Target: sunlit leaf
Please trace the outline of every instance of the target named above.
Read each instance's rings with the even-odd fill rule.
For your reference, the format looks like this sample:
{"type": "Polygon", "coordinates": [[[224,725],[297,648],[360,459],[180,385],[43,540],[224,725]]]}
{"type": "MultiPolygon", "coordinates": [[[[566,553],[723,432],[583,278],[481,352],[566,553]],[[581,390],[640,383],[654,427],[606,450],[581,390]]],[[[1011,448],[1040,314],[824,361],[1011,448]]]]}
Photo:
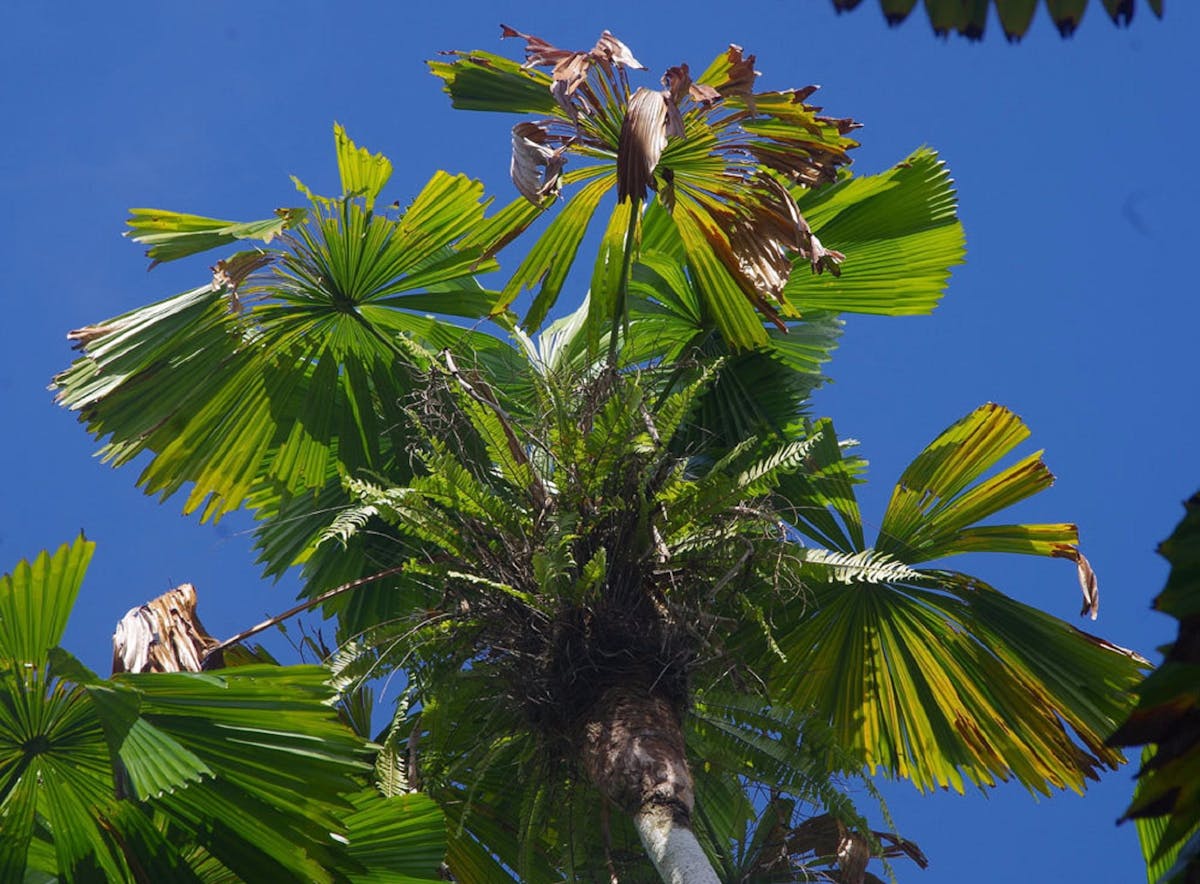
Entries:
{"type": "MultiPolygon", "coordinates": [[[[489,250],[512,231],[493,224],[486,238],[482,186],[466,177],[436,173],[398,220],[372,214],[356,201],[314,203],[311,221],[288,235],[272,272],[241,281],[238,296],[241,312],[231,311],[226,286],[206,286],[75,333],[86,354],[56,379],[62,404],[78,411],[98,439],[108,437],[101,454],[119,466],[146,450],[154,452],[139,481],[148,492],[168,496],[192,484],[184,508],[212,519],[260,494],[268,483],[278,493],[298,494],[324,487],[341,472],[382,468],[403,444],[403,405],[411,378],[389,369],[399,354],[394,338],[410,333],[442,346],[476,340],[486,349],[485,334],[444,327],[423,313],[428,311],[479,317],[491,304],[470,277],[490,265],[489,250]]],[[[335,134],[346,188],[374,195],[386,179],[385,161],[354,146],[339,127],[335,134]]],[[[524,224],[523,215],[505,222],[524,224]]]]}
{"type": "Polygon", "coordinates": [[[81,535],[70,545],[63,545],[52,555],[44,551],[32,561],[22,560],[9,572],[0,577],[0,657],[36,669],[46,663],[48,651],[60,642],[95,545],[81,535]]]}
{"type": "MultiPolygon", "coordinates": [[[[790,703],[826,713],[841,745],[858,751],[868,768],[912,780],[921,789],[986,785],[1014,777],[1033,792],[1067,787],[1081,792],[1087,780],[1124,760],[1102,741],[1128,706],[1128,691],[1138,683],[1144,662],[1137,656],[1077,630],[964,574],[914,569],[911,575],[814,587],[808,616],[780,629],[779,644],[789,664],[779,675],[790,703]]],[[[983,479],[1029,432],[1013,413],[989,404],[958,422],[922,451],[902,475],[883,520],[874,552],[863,546],[857,508],[838,501],[851,491],[846,483],[835,496],[798,478],[790,487],[839,514],[817,517],[801,506],[797,526],[809,536],[830,539],[841,563],[845,554],[885,552],[907,566],[968,550],[1060,556],[1078,541],[1074,525],[978,526],[977,522],[1047,487],[1052,478],[1036,455],[983,479]],[[848,537],[842,526],[852,527],[856,538],[848,537]]]]}
{"type": "Polygon", "coordinates": [[[374,201],[391,176],[392,168],[391,162],[381,154],[370,154],[367,149],[358,147],[347,135],[344,128],[335,124],[334,130],[337,157],[343,196],[362,196],[368,209],[373,208],[374,201]]]}
{"type": "Polygon", "coordinates": [[[1051,556],[1057,548],[1078,543],[1075,525],[1052,525],[969,529],[981,520],[1051,486],[1054,478],[1037,452],[985,480],[972,484],[1030,434],[1017,415],[999,406],[988,403],[940,434],[906,469],[896,485],[881,525],[876,548],[890,552],[910,564],[970,550],[987,550],[989,541],[999,550],[1051,556]]]}
{"type": "Polygon", "coordinates": [[[452,52],[447,54],[453,61],[432,60],[428,63],[432,73],[444,81],[444,90],[450,95],[453,106],[460,109],[494,111],[548,116],[563,113],[550,92],[551,78],[540,72],[527,69],[510,59],[485,51],[477,50],[470,52],[452,52]]]}
{"type": "Polygon", "coordinates": [[[884,174],[851,178],[809,194],[798,194],[797,202],[816,235],[847,255],[839,275],[813,275],[800,266],[791,276],[783,292],[803,312],[815,309],[890,315],[929,314],[943,295],[952,266],[962,263],[965,253],[963,228],[956,214],[956,195],[946,167],[933,151],[922,148],[884,174]]]}
{"type": "Polygon", "coordinates": [[[146,254],[152,261],[151,267],[163,262],[174,260],[242,240],[258,240],[267,245],[284,231],[303,222],[308,217],[304,208],[277,209],[274,217],[255,222],[232,222],[158,209],[131,209],[127,226],[131,228],[127,233],[133,240],[151,246],[146,254]]]}

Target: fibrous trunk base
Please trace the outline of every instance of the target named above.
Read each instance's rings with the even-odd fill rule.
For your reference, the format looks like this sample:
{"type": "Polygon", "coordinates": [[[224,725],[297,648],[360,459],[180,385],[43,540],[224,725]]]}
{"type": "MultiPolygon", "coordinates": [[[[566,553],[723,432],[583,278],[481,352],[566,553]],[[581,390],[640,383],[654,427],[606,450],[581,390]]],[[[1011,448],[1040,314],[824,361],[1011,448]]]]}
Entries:
{"type": "Polygon", "coordinates": [[[580,748],[585,768],[595,787],[609,800],[631,816],[642,843],[665,882],[718,884],[718,879],[691,829],[691,816],[694,803],[694,787],[686,759],[685,745],[678,711],[668,699],[640,685],[620,685],[606,689],[585,719],[580,748]]]}

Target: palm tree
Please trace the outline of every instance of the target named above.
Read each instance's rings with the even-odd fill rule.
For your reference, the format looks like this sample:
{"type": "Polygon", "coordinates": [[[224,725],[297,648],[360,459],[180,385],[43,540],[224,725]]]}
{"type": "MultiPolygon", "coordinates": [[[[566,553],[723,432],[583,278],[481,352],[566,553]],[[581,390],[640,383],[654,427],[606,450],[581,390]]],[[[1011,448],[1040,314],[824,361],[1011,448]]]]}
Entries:
{"type": "Polygon", "coordinates": [[[731,47],[694,80],[684,64],[667,72],[662,91],[630,88],[631,51],[606,32],[592,50],[572,53],[506,28],[526,41],[526,65],[481,51],[432,64],[457,106],[538,115],[513,127],[515,201],[490,214],[479,183],[439,171],[403,212],[377,205],[392,166],[334,129],[342,193],[327,199],[299,185],[309,205],[245,224],[156,210],[134,210],[130,232],[158,262],[244,241],[258,244],[218,262],[210,284],[73,333],[84,353],[55,383],[115,464],[148,454],[140,485],[164,497],[192,484],[184,508],[211,519],[245,505],[261,520],[257,541],[268,575],[302,565],[306,594],[338,618],[340,648],[331,660],[339,685],[390,669],[407,675],[406,699],[381,737],[379,763],[435,798],[450,823],[447,864],[458,881],[645,873],[647,855],[665,881],[803,875],[800,858],[832,842],[842,880],[863,880],[865,858],[884,849],[829,778],[882,770],[926,788],[1017,779],[1030,789],[1076,788],[1122,758],[1101,741],[1124,710],[1141,661],[960,573],[926,566],[960,552],[1001,551],[1070,558],[1090,580],[1073,525],[978,525],[1053,481],[1038,454],[989,474],[1029,432],[1009,411],[989,404],[950,427],[903,474],[871,545],[852,491],[865,465],[805,404],[840,334],[840,312],[923,313],[933,309],[963,248],[951,181],[934,153],[922,149],[879,176],[850,176],[848,122],[821,117],[806,91],[754,92],[754,59],[731,47]],[[616,194],[582,305],[547,327],[544,323],[606,191],[616,194]],[[498,292],[477,283],[500,250],[574,185],[579,185],[498,292]],[[836,836],[816,836],[795,817],[795,798],[825,806],[836,836]],[[510,312],[518,292],[538,286],[523,319],[510,312]],[[388,576],[340,594],[333,588],[385,571],[388,576]],[[478,330],[490,316],[505,337],[478,330]]]}
{"type": "Polygon", "coordinates": [[[248,665],[197,676],[179,673],[99,678],[59,644],[95,545],[81,537],[52,554],[44,553],[0,577],[0,879],[7,881],[104,881],[117,882],[266,880],[343,882],[406,874],[413,880],[435,880],[446,845],[443,816],[429,799],[415,795],[387,798],[367,783],[371,769],[368,745],[338,720],[324,667],[248,665]]]}

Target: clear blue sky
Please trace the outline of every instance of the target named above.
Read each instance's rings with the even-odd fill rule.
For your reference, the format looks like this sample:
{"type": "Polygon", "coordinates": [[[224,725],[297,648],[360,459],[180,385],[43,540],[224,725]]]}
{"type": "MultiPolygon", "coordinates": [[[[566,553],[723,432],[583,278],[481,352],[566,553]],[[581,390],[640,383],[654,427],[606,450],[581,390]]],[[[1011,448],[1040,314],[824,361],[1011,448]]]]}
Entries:
{"type": "MultiPolygon", "coordinates": [[[[226,636],[291,602],[296,584],[263,585],[253,564],[247,517],[202,527],[179,515],[181,500],[158,504],[135,489],[136,467],[114,472],[91,458],[97,445],[52,401],[45,385],[71,359],[65,332],[206,281],[208,258],[146,272],[140,249],[119,236],[129,206],[163,207],[234,219],[253,219],[298,200],[287,175],[295,173],[317,190],[335,190],[331,124],[340,120],[357,142],[389,154],[398,166],[387,196],[406,201],[437,167],[479,176],[502,198],[508,197],[508,118],[452,111],[423,60],[446,48],[521,49],[497,40],[501,21],[568,46],[586,47],[607,26],[656,72],[683,59],[701,68],[730,41],[757,54],[764,88],[824,84],[820,99],[830,113],[864,121],[856,169],[878,172],[923,143],[941,150],[957,181],[970,252],[933,317],[851,320],[830,370],[837,382],[818,394],[817,409],[861,441],[873,467],[863,506],[876,519],[901,467],[942,428],[984,400],[1005,403],[1025,418],[1060,481],[1019,513],[1027,521],[1076,520],[1102,585],[1101,619],[1080,626],[1152,657],[1173,634],[1172,622],[1147,610],[1167,571],[1153,550],[1182,514],[1179,503],[1200,485],[1195,455],[1200,431],[1196,283],[1190,274],[1200,182],[1195,162],[1198,4],[1174,1],[1160,22],[1143,9],[1129,31],[1110,27],[1097,1],[1073,40],[1061,42],[1042,12],[1022,45],[1006,45],[994,22],[983,45],[936,41],[919,14],[898,30],[887,30],[872,0],[852,15],[834,16],[825,0],[611,4],[425,3],[384,4],[282,3],[40,4],[16,0],[0,9],[0,104],[9,134],[0,146],[5,321],[0,326],[1,484],[0,568],[85,532],[100,545],[66,641],[88,664],[107,672],[111,627],[125,610],[186,579],[199,586],[202,616],[212,634],[226,636]]],[[[898,865],[902,880],[917,883],[1083,881],[1120,884],[1144,879],[1133,828],[1112,825],[1129,798],[1131,769],[1108,776],[1082,799],[1070,793],[1036,802],[1014,785],[975,795],[919,797],[907,784],[886,788],[894,818],[933,860],[929,871],[898,865]]],[[[1079,604],[1073,569],[1064,562],[983,560],[961,564],[1015,595],[1073,621],[1079,604]]]]}

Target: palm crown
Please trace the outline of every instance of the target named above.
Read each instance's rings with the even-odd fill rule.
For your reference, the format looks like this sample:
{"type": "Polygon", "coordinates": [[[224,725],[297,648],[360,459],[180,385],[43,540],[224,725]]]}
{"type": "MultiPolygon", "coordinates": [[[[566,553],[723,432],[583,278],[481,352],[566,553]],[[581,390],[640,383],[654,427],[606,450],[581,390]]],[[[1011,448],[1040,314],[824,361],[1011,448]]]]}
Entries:
{"type": "Polygon", "coordinates": [[[763,344],[767,338],[755,310],[780,328],[800,315],[783,290],[794,261],[807,260],[815,271],[836,267],[843,256],[822,246],[800,213],[794,195],[833,180],[856,143],[845,135],[858,124],[824,117],[805,101],[817,88],[756,93],[754,59],[733,45],[694,80],[686,63],[670,68],[662,78],[663,90],[630,89],[627,68],[643,69],[629,49],[606,30],[590,51],[569,51],[506,27],[503,35],[526,40],[524,66],[486,52],[454,53],[454,61],[430,63],[457,108],[539,114],[547,119],[518,123],[513,129],[513,180],[521,194],[541,206],[565,184],[583,183],[507,283],[497,306],[508,306],[524,286],[540,286],[525,319],[526,329],[539,328],[556,299],[588,225],[606,192],[616,189],[619,204],[610,217],[592,277],[592,324],[621,311],[621,269],[625,252],[638,250],[639,206],[652,190],[676,226],[690,271],[700,278],[699,295],[725,339],[738,349],[763,344]],[[596,161],[579,169],[565,170],[570,157],[596,161]],[[531,69],[549,66],[548,75],[531,69]]]}

